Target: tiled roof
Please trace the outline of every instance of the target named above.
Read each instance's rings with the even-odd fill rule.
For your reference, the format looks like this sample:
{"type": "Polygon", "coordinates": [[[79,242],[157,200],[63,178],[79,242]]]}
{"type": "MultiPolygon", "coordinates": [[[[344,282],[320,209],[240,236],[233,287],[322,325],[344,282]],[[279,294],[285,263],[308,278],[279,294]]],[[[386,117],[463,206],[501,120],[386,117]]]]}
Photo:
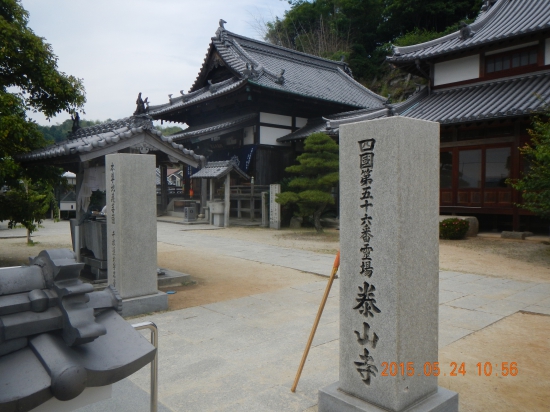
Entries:
{"type": "Polygon", "coordinates": [[[431,41],[411,46],[394,48],[394,55],[386,59],[392,63],[409,62],[419,59],[424,59],[489,44],[495,42],[522,36],[527,34],[550,29],[550,0],[499,0],[486,11],[482,11],[474,23],[469,26],[473,32],[473,36],[463,39],[459,31],[431,41]]]}
{"type": "Polygon", "coordinates": [[[312,98],[335,102],[359,108],[380,108],[386,99],[370,91],[352,78],[351,71],[346,63],[321,58],[249,38],[232,33],[220,27],[210,43],[209,49],[197,78],[189,93],[171,99],[169,104],[149,107],[149,113],[155,118],[165,113],[194,104],[198,101],[206,99],[232,91],[246,82],[262,87],[312,98]],[[220,56],[224,65],[236,76],[230,79],[203,87],[208,74],[210,61],[216,53],[220,56]]]}
{"type": "Polygon", "coordinates": [[[218,97],[238,89],[246,84],[246,80],[241,80],[234,78],[233,78],[208,86],[202,88],[194,92],[186,94],[180,91],[181,96],[175,97],[170,97],[170,103],[152,106],[149,106],[148,111],[149,115],[155,118],[160,117],[162,114],[167,113],[187,107],[192,106],[200,102],[218,97]]]}
{"type": "Polygon", "coordinates": [[[56,143],[46,147],[28,153],[17,155],[16,160],[23,162],[29,162],[60,157],[68,157],[79,154],[97,151],[109,146],[114,145],[122,140],[129,140],[146,132],[164,142],[171,145],[174,149],[181,152],[194,163],[205,159],[203,156],[196,155],[192,150],[187,150],[181,145],[176,143],[168,136],[163,136],[162,133],[154,128],[151,117],[145,115],[141,115],[122,119],[80,129],[76,132],[70,140],[56,143]]]}
{"type": "Polygon", "coordinates": [[[235,117],[228,119],[224,119],[211,123],[199,125],[195,125],[175,134],[170,135],[169,137],[176,141],[181,141],[191,139],[195,140],[207,137],[213,134],[221,134],[222,132],[227,133],[234,129],[238,129],[252,124],[258,117],[257,113],[253,113],[235,117]]]}
{"type": "Polygon", "coordinates": [[[390,108],[383,108],[381,109],[369,110],[365,109],[342,113],[322,118],[309,119],[305,126],[287,135],[281,137],[276,140],[279,142],[286,142],[303,139],[316,132],[322,132],[330,135],[337,136],[339,132],[339,125],[343,124],[375,119],[378,118],[387,116],[390,112],[390,108]]]}
{"type": "Polygon", "coordinates": [[[220,178],[225,176],[232,171],[238,173],[242,177],[246,179],[250,179],[250,177],[244,172],[231,160],[225,161],[210,162],[204,167],[195,174],[190,177],[194,179],[197,178],[220,178]]]}
{"type": "Polygon", "coordinates": [[[432,90],[431,95],[425,87],[402,103],[391,105],[381,110],[359,110],[340,114],[321,119],[309,119],[306,126],[277,140],[281,142],[303,139],[315,132],[322,132],[333,135],[339,134],[339,125],[389,116],[396,115],[438,122],[442,124],[453,124],[526,115],[542,111],[546,106],[546,102],[550,101],[550,70],[529,75],[525,75],[478,83],[468,86],[432,90]]]}
{"type": "Polygon", "coordinates": [[[468,122],[496,118],[513,117],[528,114],[542,110],[546,101],[550,100],[550,71],[546,72],[482,83],[478,83],[468,86],[434,90],[429,96],[426,91],[423,98],[404,102],[400,108],[397,104],[395,110],[402,116],[434,121],[444,124],[468,122]]]}

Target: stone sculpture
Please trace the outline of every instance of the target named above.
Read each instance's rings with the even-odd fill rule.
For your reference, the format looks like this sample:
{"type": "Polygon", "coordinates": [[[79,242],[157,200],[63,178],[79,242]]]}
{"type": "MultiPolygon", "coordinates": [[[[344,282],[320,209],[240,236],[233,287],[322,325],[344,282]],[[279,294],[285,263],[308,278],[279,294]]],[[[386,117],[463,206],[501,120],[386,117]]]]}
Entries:
{"type": "Polygon", "coordinates": [[[29,266],[0,269],[0,411],[29,411],[53,397],[62,400],[70,400],[78,396],[85,388],[109,385],[130,375],[153,360],[157,350],[116,313],[122,309],[122,301],[116,290],[111,286],[100,292],[93,292],[93,286],[79,280],[79,274],[85,264],[76,262],[74,253],[70,249],[43,250],[36,258],[31,258],[29,266]]]}

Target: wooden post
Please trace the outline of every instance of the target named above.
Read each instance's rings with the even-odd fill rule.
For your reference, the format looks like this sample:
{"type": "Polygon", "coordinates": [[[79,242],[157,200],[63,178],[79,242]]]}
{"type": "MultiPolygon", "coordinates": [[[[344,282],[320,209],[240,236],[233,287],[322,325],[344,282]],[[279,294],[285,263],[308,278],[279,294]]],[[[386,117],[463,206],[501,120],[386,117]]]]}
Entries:
{"type": "Polygon", "coordinates": [[[224,227],[228,227],[229,226],[230,204],[230,174],[229,172],[226,176],[225,185],[225,195],[224,216],[224,227]]]}

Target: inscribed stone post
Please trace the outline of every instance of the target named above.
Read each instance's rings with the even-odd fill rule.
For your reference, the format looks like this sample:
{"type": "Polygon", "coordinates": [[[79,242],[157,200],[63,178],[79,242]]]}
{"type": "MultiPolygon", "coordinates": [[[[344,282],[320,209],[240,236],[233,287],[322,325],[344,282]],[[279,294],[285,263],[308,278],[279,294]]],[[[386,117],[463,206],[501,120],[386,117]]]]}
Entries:
{"type": "Polygon", "coordinates": [[[271,184],[270,187],[270,228],[279,230],[281,226],[281,208],[280,204],[276,202],[276,195],[281,192],[281,188],[280,184],[271,184]]]}
{"type": "Polygon", "coordinates": [[[339,382],[322,389],[319,394],[319,412],[372,411],[458,411],[458,394],[437,386],[437,378],[432,372],[438,359],[438,264],[439,124],[401,117],[400,116],[340,126],[340,180],[341,202],[340,233],[341,237],[340,348],[339,382]]]}
{"type": "Polygon", "coordinates": [[[269,225],[268,216],[269,218],[268,199],[268,192],[262,192],[261,195],[261,210],[262,222],[261,227],[268,227],[269,225]]]}
{"type": "Polygon", "coordinates": [[[155,157],[151,155],[121,154],[106,155],[107,221],[107,230],[108,280],[118,291],[123,299],[147,295],[157,294],[157,247],[156,208],[155,157]]]}

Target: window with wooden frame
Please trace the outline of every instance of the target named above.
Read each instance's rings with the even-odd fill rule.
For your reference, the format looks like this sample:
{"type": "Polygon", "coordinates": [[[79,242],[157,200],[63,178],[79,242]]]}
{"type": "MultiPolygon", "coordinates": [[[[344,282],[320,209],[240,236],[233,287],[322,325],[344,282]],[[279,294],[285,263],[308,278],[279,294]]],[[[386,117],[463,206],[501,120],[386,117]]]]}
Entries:
{"type": "Polygon", "coordinates": [[[533,47],[523,48],[493,55],[485,56],[485,64],[484,71],[486,76],[495,77],[509,74],[513,74],[516,72],[522,72],[530,66],[537,67],[539,49],[538,45],[533,47]]]}

